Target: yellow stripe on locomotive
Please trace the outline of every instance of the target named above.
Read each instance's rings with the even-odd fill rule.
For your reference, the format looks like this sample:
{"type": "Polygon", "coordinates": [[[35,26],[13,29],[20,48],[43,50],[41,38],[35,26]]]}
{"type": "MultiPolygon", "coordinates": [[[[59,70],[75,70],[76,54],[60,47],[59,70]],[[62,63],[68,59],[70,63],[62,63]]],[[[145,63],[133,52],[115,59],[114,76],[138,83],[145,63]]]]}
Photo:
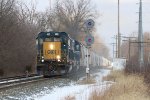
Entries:
{"type": "Polygon", "coordinates": [[[43,55],[45,60],[56,60],[60,61],[61,57],[61,42],[43,42],[43,55]]]}

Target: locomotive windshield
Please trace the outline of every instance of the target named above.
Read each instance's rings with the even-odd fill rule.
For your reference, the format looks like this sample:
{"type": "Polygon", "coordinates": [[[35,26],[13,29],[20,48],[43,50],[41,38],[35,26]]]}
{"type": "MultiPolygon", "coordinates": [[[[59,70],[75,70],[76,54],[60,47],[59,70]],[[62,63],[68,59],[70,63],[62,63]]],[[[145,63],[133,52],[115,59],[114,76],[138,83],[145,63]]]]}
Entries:
{"type": "Polygon", "coordinates": [[[39,38],[38,40],[38,44],[42,45],[44,41],[45,42],[61,42],[61,37],[45,37],[43,38],[39,38]]]}
{"type": "Polygon", "coordinates": [[[54,37],[54,42],[60,42],[61,40],[61,38],[59,37],[54,37]]]}
{"type": "Polygon", "coordinates": [[[52,42],[54,40],[50,37],[46,38],[45,37],[45,42],[52,42]]]}

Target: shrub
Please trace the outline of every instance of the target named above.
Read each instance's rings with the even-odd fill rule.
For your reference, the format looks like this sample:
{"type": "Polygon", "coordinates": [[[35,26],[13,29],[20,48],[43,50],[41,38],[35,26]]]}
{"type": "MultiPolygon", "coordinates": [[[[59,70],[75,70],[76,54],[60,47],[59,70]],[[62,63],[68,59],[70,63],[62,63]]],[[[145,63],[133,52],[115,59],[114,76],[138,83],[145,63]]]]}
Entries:
{"type": "Polygon", "coordinates": [[[3,76],[4,74],[4,70],[2,69],[0,69],[0,76],[3,76]]]}
{"type": "Polygon", "coordinates": [[[27,65],[26,67],[26,71],[31,72],[32,72],[32,66],[31,65],[27,65]]]}

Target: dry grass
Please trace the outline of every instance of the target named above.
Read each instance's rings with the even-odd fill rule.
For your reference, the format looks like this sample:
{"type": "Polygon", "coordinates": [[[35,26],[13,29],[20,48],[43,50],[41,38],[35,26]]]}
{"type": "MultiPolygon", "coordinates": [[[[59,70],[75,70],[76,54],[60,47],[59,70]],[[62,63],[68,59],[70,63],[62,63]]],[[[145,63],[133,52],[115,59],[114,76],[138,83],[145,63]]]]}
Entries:
{"type": "Polygon", "coordinates": [[[111,74],[104,78],[104,80],[114,81],[117,83],[115,83],[107,90],[103,93],[101,92],[102,93],[93,92],[91,98],[90,96],[90,100],[150,100],[150,95],[149,97],[147,91],[148,89],[144,82],[144,77],[139,75],[131,74],[133,75],[124,75],[124,73],[120,71],[115,71],[111,73],[111,74]]]}

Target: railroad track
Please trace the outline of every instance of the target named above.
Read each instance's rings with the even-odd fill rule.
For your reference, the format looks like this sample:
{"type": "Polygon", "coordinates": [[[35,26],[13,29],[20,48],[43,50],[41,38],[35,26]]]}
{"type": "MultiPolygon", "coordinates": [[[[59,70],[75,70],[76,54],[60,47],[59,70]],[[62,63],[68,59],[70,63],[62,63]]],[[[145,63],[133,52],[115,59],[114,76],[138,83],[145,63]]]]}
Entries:
{"type": "Polygon", "coordinates": [[[0,79],[0,89],[2,89],[14,86],[28,83],[39,81],[44,79],[43,76],[44,75],[38,76],[34,75],[34,76],[27,77],[19,76],[21,77],[17,76],[19,77],[13,77],[0,79]]]}
{"type": "Polygon", "coordinates": [[[19,85],[24,84],[32,83],[33,82],[45,80],[51,78],[57,78],[55,79],[60,78],[72,78],[76,77],[77,79],[82,76],[86,74],[84,68],[81,70],[79,70],[78,75],[76,72],[61,76],[57,75],[46,78],[43,78],[43,75],[39,76],[33,75],[29,77],[21,76],[14,77],[4,78],[0,79],[0,89],[2,89],[10,87],[19,85]]]}

